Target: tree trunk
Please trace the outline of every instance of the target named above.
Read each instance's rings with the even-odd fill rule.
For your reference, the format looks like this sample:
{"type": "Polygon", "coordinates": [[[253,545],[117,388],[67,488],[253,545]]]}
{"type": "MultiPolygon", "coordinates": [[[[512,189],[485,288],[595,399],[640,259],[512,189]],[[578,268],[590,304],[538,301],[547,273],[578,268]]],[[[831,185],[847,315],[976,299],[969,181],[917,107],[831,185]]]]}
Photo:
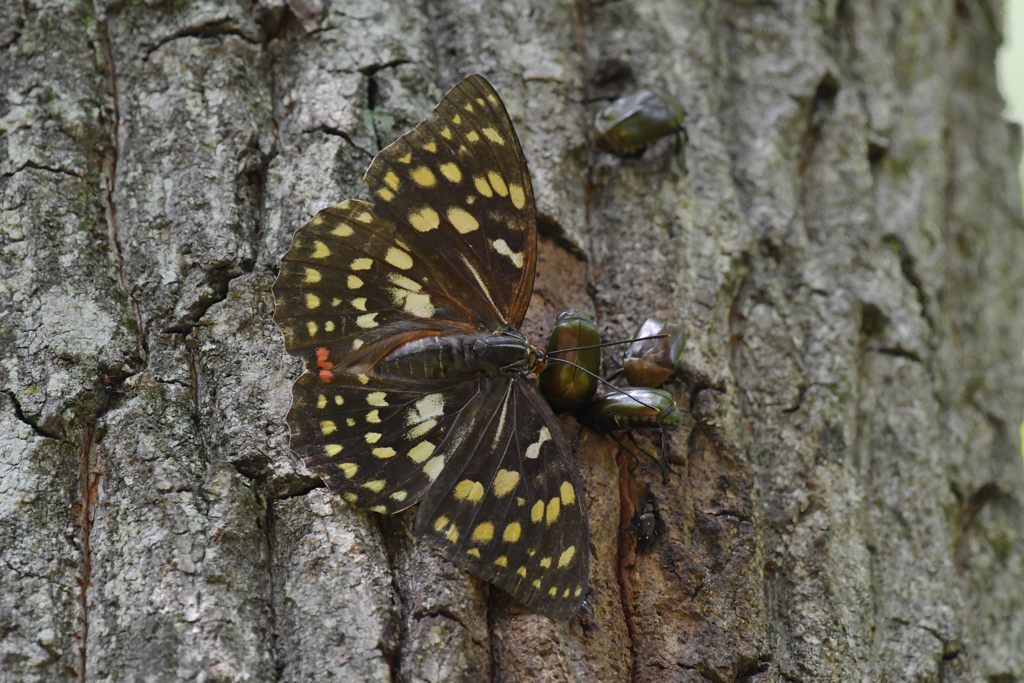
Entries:
{"type": "Polygon", "coordinates": [[[0,677],[4,680],[362,680],[444,681],[1023,680],[1024,671],[1024,477],[1021,456],[1024,234],[1016,173],[1021,131],[1001,121],[993,67],[1002,3],[925,0],[548,2],[320,0],[134,3],[30,1],[0,3],[0,203],[0,583],[0,677]],[[526,330],[539,342],[556,311],[567,304],[595,311],[606,338],[622,336],[651,314],[681,320],[690,332],[684,376],[674,387],[686,418],[669,440],[680,471],[667,480],[605,436],[565,419],[590,500],[592,619],[565,625],[529,613],[414,540],[409,512],[391,519],[355,511],[325,489],[288,450],[284,419],[297,370],[273,323],[270,284],[294,230],[324,205],[366,194],[360,178],[374,152],[426,116],[444,89],[469,72],[485,73],[506,100],[531,165],[543,234],[536,291],[526,330]],[[604,101],[643,87],[669,92],[686,105],[688,143],[665,137],[637,158],[616,158],[593,149],[588,126],[604,101]],[[639,545],[630,520],[655,507],[662,534],[639,545]]]}

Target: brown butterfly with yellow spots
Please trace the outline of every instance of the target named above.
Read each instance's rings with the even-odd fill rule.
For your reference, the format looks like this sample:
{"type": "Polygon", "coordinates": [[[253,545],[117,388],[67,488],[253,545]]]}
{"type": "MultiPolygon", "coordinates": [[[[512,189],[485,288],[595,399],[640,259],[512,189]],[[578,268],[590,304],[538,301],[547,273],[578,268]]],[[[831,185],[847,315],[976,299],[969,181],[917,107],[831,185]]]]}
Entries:
{"type": "Polygon", "coordinates": [[[323,210],[297,232],[275,284],[276,320],[284,332],[288,352],[306,359],[306,372],[295,382],[290,413],[291,446],[326,483],[353,505],[389,515],[419,503],[416,531],[434,540],[451,560],[512,594],[532,610],[561,621],[574,615],[587,591],[589,550],[584,502],[567,441],[530,374],[543,356],[518,332],[531,298],[536,268],[536,211],[527,163],[505,107],[490,83],[472,74],[444,95],[431,117],[378,153],[364,176],[376,203],[349,200],[323,210]]]}

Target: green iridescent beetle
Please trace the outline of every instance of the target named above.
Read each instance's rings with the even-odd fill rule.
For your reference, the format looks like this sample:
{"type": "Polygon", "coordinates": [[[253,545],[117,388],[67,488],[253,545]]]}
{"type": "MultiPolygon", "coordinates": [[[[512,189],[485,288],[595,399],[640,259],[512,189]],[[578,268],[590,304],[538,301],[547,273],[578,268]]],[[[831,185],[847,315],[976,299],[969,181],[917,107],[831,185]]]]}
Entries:
{"type": "Polygon", "coordinates": [[[601,367],[600,335],[596,324],[590,316],[574,308],[559,313],[550,332],[546,351],[549,362],[540,374],[539,381],[541,391],[550,404],[557,410],[564,411],[580,407],[592,398],[597,389],[601,367]]]}
{"type": "Polygon", "coordinates": [[[665,390],[645,387],[633,387],[625,386],[591,401],[589,413],[593,426],[606,431],[615,431],[642,428],[651,428],[655,429],[676,426],[680,421],[680,414],[676,403],[671,393],[665,390]]]}
{"type": "Polygon", "coordinates": [[[683,124],[685,113],[683,106],[673,97],[648,90],[642,90],[615,100],[597,114],[594,125],[594,141],[599,148],[620,156],[628,156],[640,153],[649,145],[664,136],[677,132],[685,135],[683,124]]]}
{"type": "Polygon", "coordinates": [[[634,336],[637,340],[631,343],[626,349],[623,356],[622,371],[630,384],[645,387],[658,388],[678,373],[683,351],[687,340],[687,334],[680,324],[649,317],[639,328],[634,336]]]}

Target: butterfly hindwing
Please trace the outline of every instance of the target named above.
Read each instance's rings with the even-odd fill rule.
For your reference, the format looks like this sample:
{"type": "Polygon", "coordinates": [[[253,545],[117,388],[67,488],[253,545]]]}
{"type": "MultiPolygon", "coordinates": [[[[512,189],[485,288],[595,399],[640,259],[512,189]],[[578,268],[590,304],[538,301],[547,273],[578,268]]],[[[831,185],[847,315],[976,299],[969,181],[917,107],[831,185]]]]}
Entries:
{"type": "Polygon", "coordinates": [[[291,447],[335,491],[359,507],[388,514],[400,511],[418,502],[442,471],[451,449],[457,446],[466,430],[464,425],[475,421],[479,408],[477,383],[431,384],[413,383],[360,374],[336,374],[328,384],[316,373],[306,373],[297,381],[293,390],[293,405],[288,417],[292,433],[291,447]]]}
{"type": "Polygon", "coordinates": [[[498,325],[520,325],[528,307],[536,266],[536,221],[534,199],[527,164],[507,111],[490,84],[480,76],[470,75],[444,95],[431,117],[381,151],[369,166],[365,179],[378,208],[434,244],[436,260],[447,263],[467,284],[466,291],[481,292],[498,325]]]}
{"type": "Polygon", "coordinates": [[[587,587],[589,550],[584,505],[568,447],[559,424],[533,384],[519,376],[492,379],[472,432],[450,456],[447,468],[422,502],[417,518],[417,531],[434,539],[449,558],[510,593],[533,610],[560,621],[573,616],[587,587]]]}

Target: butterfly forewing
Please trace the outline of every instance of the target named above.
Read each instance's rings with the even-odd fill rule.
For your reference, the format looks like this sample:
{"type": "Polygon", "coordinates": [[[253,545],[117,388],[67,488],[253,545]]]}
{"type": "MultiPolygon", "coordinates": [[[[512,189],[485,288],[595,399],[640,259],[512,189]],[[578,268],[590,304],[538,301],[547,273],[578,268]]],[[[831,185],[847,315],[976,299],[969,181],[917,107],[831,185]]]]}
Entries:
{"type": "Polygon", "coordinates": [[[426,249],[419,239],[365,202],[350,200],[320,211],[315,218],[297,232],[292,246],[282,261],[281,273],[274,287],[277,321],[284,331],[288,352],[306,357],[310,369],[326,370],[359,365],[362,359],[371,364],[403,341],[417,337],[475,331],[486,322],[474,313],[487,303],[453,278],[459,277],[436,260],[418,256],[426,249]]]}
{"type": "Polygon", "coordinates": [[[433,538],[450,558],[512,594],[530,608],[559,621],[573,616],[587,587],[589,553],[582,495],[561,427],[534,386],[519,376],[494,381],[473,432],[451,456],[444,473],[426,495],[417,515],[417,531],[433,538]]]}
{"type": "Polygon", "coordinates": [[[480,76],[470,76],[450,90],[436,107],[433,116],[380,152],[371,163],[365,178],[379,210],[406,224],[411,231],[427,237],[437,259],[459,273],[467,291],[482,292],[494,323],[518,326],[525,315],[533,286],[536,252],[536,222],[534,200],[526,161],[509,116],[493,88],[480,76]]]}

